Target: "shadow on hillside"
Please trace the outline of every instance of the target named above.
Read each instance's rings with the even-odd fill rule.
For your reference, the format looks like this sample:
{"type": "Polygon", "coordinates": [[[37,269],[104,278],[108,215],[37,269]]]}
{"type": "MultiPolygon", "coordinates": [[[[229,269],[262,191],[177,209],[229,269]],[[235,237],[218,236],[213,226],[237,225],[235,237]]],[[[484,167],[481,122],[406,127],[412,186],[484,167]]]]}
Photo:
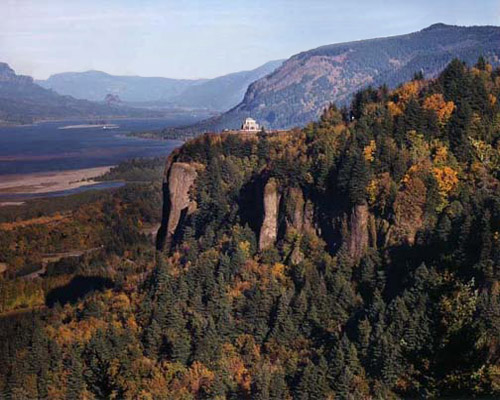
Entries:
{"type": "Polygon", "coordinates": [[[57,303],[64,305],[68,303],[72,304],[94,291],[113,287],[113,281],[105,277],[91,276],[76,276],[67,285],[50,290],[46,296],[45,302],[48,307],[52,307],[57,303]]]}
{"type": "Polygon", "coordinates": [[[254,177],[254,178],[244,185],[241,190],[238,198],[239,212],[242,226],[248,225],[256,235],[257,239],[259,237],[260,229],[264,219],[264,203],[263,199],[265,182],[267,178],[254,177]]]}

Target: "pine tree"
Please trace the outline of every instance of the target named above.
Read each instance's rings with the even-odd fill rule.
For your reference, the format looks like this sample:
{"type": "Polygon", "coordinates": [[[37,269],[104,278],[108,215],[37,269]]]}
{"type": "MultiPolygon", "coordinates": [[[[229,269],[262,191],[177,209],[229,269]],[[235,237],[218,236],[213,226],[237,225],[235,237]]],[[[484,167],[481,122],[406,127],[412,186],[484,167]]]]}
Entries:
{"type": "Polygon", "coordinates": [[[71,351],[69,355],[69,359],[68,366],[69,373],[66,390],[66,400],[78,400],[82,398],[82,393],[84,389],[85,385],[83,377],[83,367],[81,358],[80,354],[81,350],[77,345],[71,347],[71,351]]]}
{"type": "Polygon", "coordinates": [[[280,370],[272,374],[270,382],[269,395],[269,400],[279,400],[287,398],[288,391],[287,386],[284,375],[281,370],[280,370]]]}

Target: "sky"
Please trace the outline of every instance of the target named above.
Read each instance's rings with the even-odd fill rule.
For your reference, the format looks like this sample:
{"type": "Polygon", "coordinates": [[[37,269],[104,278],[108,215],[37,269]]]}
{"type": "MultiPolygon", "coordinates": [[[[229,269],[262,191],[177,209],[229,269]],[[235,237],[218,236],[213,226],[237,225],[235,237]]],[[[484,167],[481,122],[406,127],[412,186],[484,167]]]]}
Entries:
{"type": "Polygon", "coordinates": [[[118,75],[160,76],[174,78],[210,78],[232,72],[252,69],[272,60],[287,58],[299,52],[328,44],[408,33],[419,30],[437,22],[459,25],[500,25],[500,0],[422,0],[416,1],[392,0],[125,0],[0,0],[0,61],[6,62],[19,73],[43,79],[56,72],[98,70],[118,75]]]}

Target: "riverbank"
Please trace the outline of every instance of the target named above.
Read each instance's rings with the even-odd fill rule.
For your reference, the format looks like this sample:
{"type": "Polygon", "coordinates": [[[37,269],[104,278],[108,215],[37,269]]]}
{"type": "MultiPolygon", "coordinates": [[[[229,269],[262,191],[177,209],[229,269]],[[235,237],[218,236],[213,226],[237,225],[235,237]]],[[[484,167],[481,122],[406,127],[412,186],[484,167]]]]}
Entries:
{"type": "Polygon", "coordinates": [[[37,173],[4,175],[0,176],[0,197],[2,194],[15,195],[40,194],[46,194],[76,189],[85,186],[94,185],[100,183],[93,179],[110,171],[113,166],[106,166],[102,167],[97,167],[74,170],[37,173]]]}

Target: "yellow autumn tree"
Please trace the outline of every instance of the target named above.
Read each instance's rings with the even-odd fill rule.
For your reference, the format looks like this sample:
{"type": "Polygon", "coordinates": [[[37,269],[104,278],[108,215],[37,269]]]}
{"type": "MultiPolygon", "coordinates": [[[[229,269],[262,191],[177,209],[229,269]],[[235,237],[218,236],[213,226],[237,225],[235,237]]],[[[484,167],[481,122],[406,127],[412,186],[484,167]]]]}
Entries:
{"type": "Polygon", "coordinates": [[[500,169],[500,147],[495,148],[489,144],[483,141],[478,139],[474,139],[473,137],[469,137],[470,142],[474,150],[475,157],[481,162],[481,164],[485,167],[493,171],[500,169]]]}
{"type": "Polygon", "coordinates": [[[394,117],[401,115],[403,112],[402,108],[392,101],[388,101],[387,103],[387,107],[391,116],[394,117]]]}
{"type": "Polygon", "coordinates": [[[458,174],[455,170],[447,166],[442,167],[435,167],[433,170],[434,175],[438,183],[439,189],[443,194],[448,195],[456,186],[458,182],[458,174]]]}
{"type": "Polygon", "coordinates": [[[368,197],[368,201],[371,207],[375,204],[377,198],[378,188],[377,179],[372,179],[367,186],[366,190],[368,197]]]}
{"type": "Polygon", "coordinates": [[[404,111],[408,102],[413,98],[417,97],[420,90],[424,84],[422,81],[412,81],[404,84],[393,92],[393,93],[397,100],[387,102],[387,107],[390,113],[393,117],[401,115],[404,111]]]}
{"type": "Polygon", "coordinates": [[[437,208],[438,212],[442,211],[448,203],[448,197],[451,191],[455,189],[457,185],[459,180],[457,171],[447,166],[441,167],[433,167],[433,173],[435,178],[438,184],[439,192],[441,200],[437,208]]]}
{"type": "Polygon", "coordinates": [[[420,164],[425,160],[429,159],[430,152],[429,143],[427,142],[422,134],[418,133],[414,130],[410,130],[412,131],[407,132],[407,139],[410,143],[409,150],[410,156],[412,161],[416,166],[420,164]]]}
{"type": "Polygon", "coordinates": [[[365,146],[363,151],[365,160],[371,162],[375,161],[374,160],[375,153],[376,149],[376,144],[374,140],[371,140],[369,144],[366,146],[365,146]]]}
{"type": "Polygon", "coordinates": [[[448,160],[448,149],[445,145],[438,144],[435,149],[434,153],[433,162],[434,160],[434,165],[439,166],[437,167],[444,165],[448,160]]]}
{"type": "Polygon", "coordinates": [[[426,98],[423,105],[424,109],[432,111],[436,113],[439,123],[444,125],[449,119],[455,108],[453,101],[446,102],[442,94],[438,93],[439,94],[434,94],[426,98]]]}
{"type": "Polygon", "coordinates": [[[397,89],[395,92],[398,98],[398,103],[401,103],[406,104],[412,98],[416,97],[422,85],[420,81],[411,81],[406,83],[397,89]]]}

